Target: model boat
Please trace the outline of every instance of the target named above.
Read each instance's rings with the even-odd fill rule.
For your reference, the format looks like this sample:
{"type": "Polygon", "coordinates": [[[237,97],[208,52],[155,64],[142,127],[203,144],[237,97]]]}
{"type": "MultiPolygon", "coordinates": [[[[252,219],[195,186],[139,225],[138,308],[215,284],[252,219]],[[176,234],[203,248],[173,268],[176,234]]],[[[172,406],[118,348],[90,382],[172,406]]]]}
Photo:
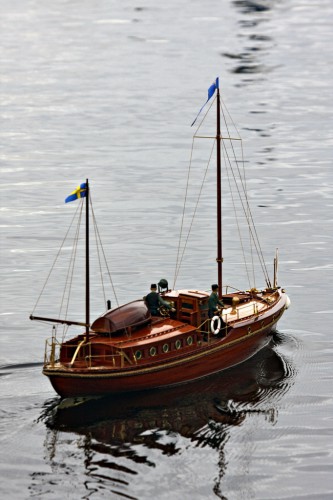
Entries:
{"type": "MultiPolygon", "coordinates": [[[[46,343],[43,372],[49,379],[56,392],[62,397],[93,396],[146,390],[186,383],[214,374],[238,364],[251,357],[270,341],[277,323],[290,303],[287,294],[277,283],[277,254],[274,260],[274,276],[271,284],[262,255],[259,257],[265,276],[266,285],[259,289],[252,285],[247,291],[223,284],[222,275],[223,256],[222,251],[222,216],[221,185],[223,177],[221,157],[226,160],[229,171],[241,173],[237,189],[249,228],[250,242],[261,255],[261,251],[246,195],[245,174],[240,171],[245,162],[237,157],[231,160],[234,150],[233,143],[241,138],[231,136],[223,107],[218,78],[209,88],[207,103],[213,96],[212,105],[216,103],[216,131],[211,137],[216,149],[217,189],[216,207],[217,233],[216,283],[218,292],[212,314],[210,291],[198,289],[195,281],[187,288],[169,287],[167,280],[161,279],[158,284],[158,311],[152,312],[149,302],[143,298],[112,308],[108,302],[107,311],[93,321],[90,320],[90,269],[89,224],[91,216],[91,204],[90,187],[88,180],[80,185],[65,201],[81,198],[80,204],[85,208],[85,319],[80,322],[61,317],[53,318],[31,314],[31,319],[66,325],[81,325],[84,331],[73,338],[59,340],[55,334],[46,343]],[[221,132],[221,116],[225,127],[221,132]]],[[[200,123],[194,138],[211,136],[199,136],[200,123]]],[[[185,244],[182,252],[178,251],[178,257],[184,254],[185,244]]],[[[177,275],[179,268],[179,259],[177,265],[177,275]]]]}

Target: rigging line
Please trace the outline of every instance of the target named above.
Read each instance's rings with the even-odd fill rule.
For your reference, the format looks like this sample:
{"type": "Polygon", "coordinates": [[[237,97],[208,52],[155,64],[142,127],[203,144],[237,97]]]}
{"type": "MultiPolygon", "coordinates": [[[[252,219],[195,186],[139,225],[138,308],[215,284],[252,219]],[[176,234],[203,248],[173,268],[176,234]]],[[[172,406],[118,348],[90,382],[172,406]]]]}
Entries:
{"type": "Polygon", "coordinates": [[[73,244],[70,261],[65,284],[64,291],[60,307],[59,316],[60,317],[63,305],[65,300],[65,295],[68,286],[67,297],[67,301],[65,309],[64,315],[66,320],[67,317],[69,306],[70,297],[72,286],[76,259],[78,243],[82,217],[83,209],[83,198],[80,204],[80,212],[78,218],[78,223],[76,228],[76,232],[74,238],[73,244]]]}
{"type": "MultiPolygon", "coordinates": [[[[238,197],[242,206],[243,211],[249,227],[252,234],[252,229],[253,223],[251,226],[249,216],[246,209],[244,205],[244,201],[236,178],[229,154],[227,150],[226,145],[224,141],[222,141],[224,150],[229,164],[230,170],[231,170],[238,195],[238,197]]],[[[254,243],[256,247],[257,252],[259,261],[262,267],[263,273],[266,278],[265,269],[261,260],[262,256],[257,248],[255,239],[252,235],[254,243]]],[[[245,197],[244,191],[244,187],[238,165],[236,165],[241,184],[243,188],[243,193],[245,197]]],[[[236,155],[233,147],[232,146],[233,157],[236,158],[236,155]]],[[[245,206],[248,207],[248,205],[245,206]]]]}
{"type": "MultiPolygon", "coordinates": [[[[216,100],[216,95],[215,95],[208,108],[201,120],[193,136],[195,139],[195,137],[200,129],[206,118],[206,117],[209,113],[216,100]]],[[[214,138],[216,135],[215,133],[214,138]]]]}
{"type": "Polygon", "coordinates": [[[239,221],[237,213],[236,205],[232,188],[230,176],[230,172],[229,170],[227,160],[226,162],[224,147],[223,149],[223,154],[226,167],[228,182],[232,201],[235,217],[237,227],[243,256],[243,259],[248,280],[250,288],[251,288],[250,282],[251,283],[245,252],[239,221]]]}
{"type": "MultiPolygon", "coordinates": [[[[60,317],[63,305],[65,300],[65,296],[68,285],[70,282],[68,296],[67,304],[69,299],[72,280],[73,272],[73,268],[75,263],[77,251],[79,236],[80,229],[82,216],[83,206],[83,202],[79,203],[80,211],[74,237],[73,238],[73,242],[67,274],[64,289],[62,300],[60,307],[59,316],[60,317]]],[[[65,314],[65,320],[67,315],[68,305],[65,314]]]]}
{"type": "MultiPolygon", "coordinates": [[[[249,239],[250,253],[252,269],[252,273],[253,285],[255,289],[256,287],[256,278],[255,274],[254,257],[254,253],[253,249],[254,243],[252,235],[250,229],[249,231],[249,239]]],[[[244,182],[245,191],[245,195],[247,202],[247,209],[249,213],[250,209],[248,198],[247,182],[245,165],[244,156],[243,144],[241,140],[241,149],[242,167],[244,182]]]]}
{"type": "MultiPolygon", "coordinates": [[[[262,250],[260,244],[252,214],[249,203],[248,198],[242,177],[239,168],[237,160],[236,165],[238,172],[246,203],[248,211],[248,215],[246,215],[249,227],[250,229],[250,221],[253,228],[254,234],[251,232],[253,239],[254,244],[256,248],[258,256],[265,278],[267,285],[270,286],[270,282],[266,265],[264,259],[262,250]]],[[[231,137],[229,129],[225,115],[223,107],[221,105],[221,110],[223,115],[224,121],[229,137],[231,137]]],[[[242,204],[245,215],[246,211],[244,207],[244,203],[238,188],[239,196],[240,200],[242,204]]],[[[230,141],[230,145],[233,152],[233,155],[236,161],[236,156],[232,141],[230,141]]],[[[236,126],[235,126],[237,133],[238,133],[236,126]]],[[[224,140],[223,143],[225,148],[224,140]]],[[[227,110],[226,106],[224,105],[226,109],[227,110]]]]}
{"type": "Polygon", "coordinates": [[[214,103],[216,99],[216,95],[213,100],[210,104],[206,112],[200,122],[192,138],[192,145],[191,149],[189,165],[187,179],[183,209],[179,239],[176,260],[176,262],[174,278],[173,289],[175,289],[176,283],[179,273],[183,256],[184,254],[184,250],[180,261],[179,263],[179,259],[182,237],[183,237],[184,223],[185,215],[187,200],[189,184],[190,175],[191,169],[194,144],[195,137],[204,122],[206,117],[214,103]]]}
{"type": "MultiPolygon", "coordinates": [[[[244,201],[241,194],[234,171],[233,167],[232,166],[230,158],[227,151],[226,152],[226,156],[228,160],[229,166],[231,170],[238,195],[238,197],[242,206],[243,211],[248,224],[249,230],[252,236],[254,244],[255,247],[257,252],[258,258],[260,264],[267,283],[267,270],[265,264],[263,260],[262,252],[260,252],[257,243],[259,242],[254,238],[253,231],[254,227],[253,226],[253,222],[252,220],[252,224],[245,206],[244,205],[244,201]]],[[[224,141],[223,143],[223,147],[226,151],[226,147],[224,141]]],[[[239,169],[238,172],[239,174],[239,169]]]]}
{"type": "Polygon", "coordinates": [[[74,221],[77,215],[77,213],[79,209],[79,205],[78,205],[75,212],[71,222],[63,240],[55,258],[44,284],[35,304],[35,305],[31,314],[33,315],[36,309],[38,304],[47,284],[52,273],[56,263],[62,250],[64,244],[70,231],[74,221]]]}
{"type": "MultiPolygon", "coordinates": [[[[223,96],[220,96],[220,100],[221,110],[225,109],[230,120],[234,128],[237,133],[240,140],[242,141],[242,139],[237,127],[224,101],[222,97],[223,96]]],[[[226,122],[225,115],[223,112],[224,119],[227,129],[228,131],[228,128],[226,122]]],[[[230,133],[229,136],[230,138],[230,133]]],[[[228,132],[229,134],[229,131],[228,132]]]]}
{"type": "MultiPolygon", "coordinates": [[[[104,284],[103,276],[101,259],[99,241],[98,243],[97,228],[97,223],[95,218],[93,216],[93,226],[94,230],[96,247],[97,255],[99,266],[100,275],[103,293],[104,298],[104,302],[106,305],[106,296],[104,284]]],[[[90,197],[90,201],[91,211],[93,212],[92,202],[91,195],[90,197]]]]}
{"type": "MultiPolygon", "coordinates": [[[[119,303],[110,271],[108,265],[101,238],[98,226],[93,207],[91,202],[91,207],[93,222],[95,230],[95,235],[97,235],[99,243],[103,257],[105,266],[106,266],[107,272],[113,292],[116,302],[117,307],[119,307],[119,303]]],[[[125,320],[123,320],[123,325],[127,337],[130,337],[130,332],[126,326],[125,325],[125,320]]],[[[105,302],[106,304],[106,297],[104,297],[105,302]]],[[[111,335],[109,332],[109,336],[111,339],[111,335]]],[[[103,282],[103,277],[102,279],[102,284],[103,282]]]]}
{"type": "MultiPolygon", "coordinates": [[[[256,279],[255,274],[254,257],[253,246],[254,244],[250,229],[249,230],[249,240],[250,254],[251,262],[253,286],[256,288],[256,279]]],[[[246,198],[248,198],[247,193],[247,184],[246,173],[244,157],[243,141],[241,140],[240,139],[241,160],[240,162],[242,166],[242,174],[244,181],[245,193],[244,193],[246,198]]],[[[226,107],[226,109],[228,114],[236,130],[238,135],[239,135],[239,133],[227,109],[226,107]]],[[[249,212],[249,203],[247,203],[247,208],[249,212]]],[[[249,285],[251,289],[251,287],[250,278],[249,280],[249,285]]]]}
{"type": "MultiPolygon", "coordinates": [[[[254,287],[256,287],[255,269],[254,262],[253,244],[253,240],[250,229],[249,232],[249,243],[250,255],[252,274],[252,282],[254,287]]],[[[247,184],[246,173],[244,157],[244,153],[243,144],[242,140],[240,141],[241,159],[241,167],[243,179],[244,179],[245,195],[247,198],[247,184]]],[[[251,289],[251,281],[249,277],[249,286],[251,289]]],[[[236,128],[236,126],[233,122],[232,117],[231,119],[234,127],[236,128]]],[[[237,129],[236,129],[238,134],[239,136],[239,133],[237,129]]],[[[248,209],[249,211],[249,207],[248,205],[248,209]]]]}
{"type": "Polygon", "coordinates": [[[69,325],[65,325],[64,323],[63,327],[62,338],[61,342],[64,342],[65,338],[69,328],[69,325]]]}
{"type": "Polygon", "coordinates": [[[177,275],[176,277],[177,279],[180,269],[181,265],[185,252],[194,221],[199,203],[201,196],[203,187],[207,174],[208,170],[211,160],[214,149],[215,144],[215,140],[214,139],[211,151],[207,164],[202,181],[199,192],[196,204],[193,213],[190,225],[185,242],[182,253],[181,257],[177,271],[177,275]]]}
{"type": "MultiPolygon", "coordinates": [[[[267,285],[271,287],[271,285],[268,273],[260,243],[256,229],[250,206],[246,188],[246,184],[245,167],[244,170],[245,189],[243,185],[243,190],[245,195],[246,203],[248,207],[249,216],[252,222],[253,229],[255,233],[256,239],[260,252],[264,269],[265,269],[264,274],[266,281],[267,285]]],[[[227,113],[231,121],[233,126],[240,137],[237,127],[232,118],[226,105],[221,98],[221,104],[223,101],[223,106],[227,113]]],[[[224,112],[221,107],[228,134],[229,132],[228,127],[226,121],[224,112]]],[[[255,240],[252,234],[254,246],[255,244],[255,240]]],[[[243,147],[242,149],[242,155],[243,153],[243,147]]],[[[238,165],[237,163],[237,168],[239,168],[238,165]]],[[[258,249],[256,247],[257,251],[258,253],[258,249]]],[[[244,167],[244,162],[243,165],[244,167]]],[[[258,256],[259,258],[259,253],[258,256]]]]}
{"type": "Polygon", "coordinates": [[[96,226],[96,229],[98,238],[102,252],[104,260],[104,261],[107,271],[110,281],[110,282],[113,292],[116,302],[117,306],[119,306],[119,304],[117,296],[114,285],[109,268],[104,250],[102,243],[102,242],[98,227],[94,211],[92,206],[91,205],[93,219],[96,226]]]}
{"type": "Polygon", "coordinates": [[[184,202],[182,216],[180,232],[179,237],[178,247],[177,251],[176,262],[174,278],[173,289],[175,289],[177,277],[178,277],[180,265],[179,260],[180,251],[182,238],[183,235],[184,223],[186,207],[188,192],[190,175],[192,162],[193,149],[194,145],[194,136],[192,139],[192,145],[190,154],[190,158],[186,185],[184,202]]]}

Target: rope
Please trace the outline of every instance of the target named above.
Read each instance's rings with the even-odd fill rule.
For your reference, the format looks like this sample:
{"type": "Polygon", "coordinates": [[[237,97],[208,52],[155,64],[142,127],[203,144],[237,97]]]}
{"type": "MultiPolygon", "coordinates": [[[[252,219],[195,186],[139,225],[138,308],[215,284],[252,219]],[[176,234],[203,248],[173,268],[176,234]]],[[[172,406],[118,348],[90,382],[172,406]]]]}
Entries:
{"type": "MultiPolygon", "coordinates": [[[[232,189],[230,175],[230,171],[228,167],[227,170],[227,175],[229,187],[234,211],[237,228],[240,241],[243,258],[245,265],[246,272],[248,279],[250,289],[251,287],[249,272],[248,267],[245,255],[245,251],[243,243],[243,240],[239,223],[239,220],[237,216],[237,212],[236,205],[232,189]]],[[[223,153],[225,159],[225,152],[223,148],[223,153]]]]}
{"type": "MultiPolygon", "coordinates": [[[[185,242],[179,263],[177,268],[176,266],[174,284],[173,288],[175,288],[176,281],[178,277],[180,269],[188,242],[193,225],[200,199],[207,174],[211,159],[214,150],[215,142],[213,140],[213,145],[211,151],[206,167],[200,188],[198,196],[195,207],[193,213],[190,225],[185,242]]],[[[180,249],[181,239],[180,237],[179,247],[180,249]]],[[[188,189],[188,185],[186,186],[186,193],[188,189]]],[[[194,140],[192,143],[192,149],[193,151],[193,146],[194,140]]],[[[191,152],[191,159],[192,157],[192,151],[191,152]]],[[[184,218],[184,211],[183,216],[184,218]]],[[[183,219],[182,224],[183,226],[183,219]]],[[[189,183],[189,177],[188,180],[189,183]]],[[[184,208],[185,210],[185,205],[184,208]]]]}
{"type": "MultiPolygon", "coordinates": [[[[190,234],[193,222],[195,215],[195,211],[192,218],[192,222],[188,233],[182,255],[180,259],[179,258],[182,238],[183,236],[184,223],[188,192],[190,177],[195,137],[204,122],[206,117],[214,103],[216,99],[216,95],[213,100],[199,123],[193,136],[192,141],[189,164],[187,179],[183,209],[179,239],[177,253],[176,261],[174,278],[173,289],[175,289],[176,283],[185,251],[186,247],[190,234]]],[[[204,181],[203,180],[198,199],[196,207],[197,208],[204,181]]],[[[209,162],[206,169],[207,174],[209,162]]],[[[204,180],[206,175],[205,173],[204,180]]],[[[212,152],[210,156],[211,158],[212,152]]]]}
{"type": "MultiPolygon", "coordinates": [[[[76,259],[81,230],[84,204],[84,199],[81,199],[76,209],[70,224],[65,235],[49,272],[38,297],[31,314],[33,315],[48,284],[51,276],[59,259],[59,257],[64,247],[65,242],[69,239],[69,235],[73,230],[73,225],[76,221],[75,233],[73,237],[73,242],[63,291],[60,304],[58,318],[63,317],[67,319],[69,309],[71,293],[74,279],[74,275],[76,267],[76,259]]],[[[91,195],[90,196],[90,202],[94,231],[100,274],[104,299],[106,304],[105,284],[103,278],[103,260],[110,281],[117,306],[119,306],[118,300],[103,246],[92,204],[91,195]]],[[[63,342],[69,326],[70,325],[63,325],[63,342]]]]}
{"type": "Polygon", "coordinates": [[[186,208],[187,199],[189,184],[190,175],[192,162],[192,157],[194,146],[194,136],[192,139],[192,145],[190,154],[190,158],[187,179],[184,202],[182,216],[180,232],[177,253],[175,271],[174,278],[173,289],[175,289],[177,277],[179,272],[180,265],[179,258],[181,243],[183,231],[185,214],[186,208]]]}
{"type": "MultiPolygon", "coordinates": [[[[96,229],[96,233],[100,246],[103,256],[104,261],[112,288],[113,292],[116,302],[117,306],[119,306],[119,304],[117,296],[114,285],[109,268],[105,254],[100,235],[95,215],[92,204],[91,202],[91,209],[94,226],[96,229]]],[[[97,244],[97,239],[96,242],[97,244]]]]}
{"type": "Polygon", "coordinates": [[[61,302],[59,313],[59,318],[60,318],[63,305],[64,304],[67,287],[68,285],[68,289],[67,296],[68,296],[65,309],[65,319],[67,319],[67,315],[69,307],[70,294],[72,286],[75,267],[75,263],[76,259],[77,249],[81,224],[83,209],[83,198],[79,204],[80,208],[80,212],[78,218],[78,222],[74,239],[71,255],[70,261],[65,283],[64,290],[61,302]]]}
{"type": "MultiPolygon", "coordinates": [[[[93,225],[95,237],[96,250],[98,259],[99,268],[101,281],[104,299],[104,301],[105,305],[107,300],[106,297],[103,276],[101,259],[100,252],[100,247],[98,243],[97,227],[97,223],[95,218],[94,217],[94,213],[93,215],[93,225]]],[[[92,204],[91,202],[91,208],[93,213],[92,204]]]]}
{"type": "MultiPolygon", "coordinates": [[[[240,171],[237,160],[236,163],[237,169],[245,200],[246,210],[244,206],[244,202],[239,189],[227,151],[226,152],[231,170],[232,170],[239,197],[249,228],[258,257],[267,285],[271,287],[267,268],[264,259],[263,254],[255,225],[250,207],[247,193],[246,188],[246,180],[244,175],[244,182],[240,171]]],[[[224,110],[221,105],[221,109],[228,135],[230,139],[230,144],[235,160],[236,160],[236,156],[229,129],[225,115],[224,110]]],[[[238,134],[239,134],[237,128],[232,119],[224,102],[223,103],[224,107],[226,110],[230,119],[238,134]]],[[[223,146],[226,150],[225,144],[223,140],[223,146]]]]}
{"type": "Polygon", "coordinates": [[[80,206],[78,205],[66,234],[57,253],[53,263],[45,281],[41,291],[38,297],[32,312],[31,314],[34,315],[34,313],[39,303],[41,297],[43,293],[51,275],[58,259],[63,247],[68,235],[69,231],[70,231],[77,214],[78,210],[79,210],[80,206]]]}
{"type": "MultiPolygon", "coordinates": [[[[244,213],[254,245],[256,249],[259,261],[267,283],[269,280],[267,270],[263,258],[263,256],[258,239],[255,228],[251,212],[249,210],[249,204],[244,205],[244,201],[235,175],[234,170],[231,164],[227,151],[226,153],[229,164],[238,194],[239,199],[244,213]]],[[[241,179],[242,186],[244,190],[244,187],[241,179]]],[[[243,190],[244,195],[246,199],[246,197],[243,190]]],[[[225,144],[224,147],[225,150],[225,144]]]]}
{"type": "MultiPolygon", "coordinates": [[[[228,144],[233,158],[236,165],[237,177],[226,145],[226,141],[222,140],[223,148],[222,149],[227,170],[228,180],[237,227],[245,266],[248,280],[251,288],[250,273],[245,253],[245,249],[240,227],[237,212],[235,200],[231,184],[231,177],[233,178],[238,198],[248,226],[249,235],[250,258],[252,265],[252,277],[255,288],[254,256],[253,249],[255,248],[262,271],[264,275],[267,286],[271,286],[269,277],[262,250],[250,206],[246,185],[246,180],[244,156],[242,140],[235,124],[223,100],[221,98],[221,109],[223,118],[227,133],[228,144]],[[237,156],[235,150],[226,115],[226,113],[239,138],[241,146],[241,160],[237,160],[237,156]],[[239,164],[243,165],[241,172],[239,164]]],[[[215,101],[215,97],[199,124],[193,137],[187,179],[179,239],[176,262],[173,289],[175,287],[178,276],[193,225],[202,191],[213,152],[215,141],[212,148],[203,178],[189,228],[182,252],[181,247],[183,239],[184,225],[189,186],[194,145],[194,140],[206,117],[215,101]]]]}

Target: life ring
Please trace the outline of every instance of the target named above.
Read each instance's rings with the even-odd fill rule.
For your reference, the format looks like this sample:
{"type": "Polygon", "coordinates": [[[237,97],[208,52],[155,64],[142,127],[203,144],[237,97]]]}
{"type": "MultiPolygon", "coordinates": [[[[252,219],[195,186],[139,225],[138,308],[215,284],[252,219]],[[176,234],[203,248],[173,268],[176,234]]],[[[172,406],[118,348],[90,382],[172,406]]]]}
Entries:
{"type": "Polygon", "coordinates": [[[221,318],[218,316],[214,316],[211,321],[211,332],[215,335],[216,335],[220,332],[221,326],[221,318]],[[216,320],[218,322],[217,324],[217,328],[215,328],[215,324],[216,320]]]}

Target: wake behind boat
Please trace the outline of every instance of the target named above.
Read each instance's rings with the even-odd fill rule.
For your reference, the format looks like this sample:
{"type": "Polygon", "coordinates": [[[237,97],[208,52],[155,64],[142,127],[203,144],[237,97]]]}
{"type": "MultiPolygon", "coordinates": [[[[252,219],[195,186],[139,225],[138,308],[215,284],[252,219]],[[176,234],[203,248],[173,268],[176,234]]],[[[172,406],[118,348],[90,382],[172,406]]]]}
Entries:
{"type": "MultiPolygon", "coordinates": [[[[80,325],[86,328],[84,332],[68,340],[59,340],[55,334],[47,341],[43,372],[50,380],[57,393],[63,397],[92,396],[145,390],[189,382],[234,366],[249,358],[269,342],[277,322],[289,305],[289,299],[285,291],[277,285],[277,256],[275,260],[273,284],[269,279],[250,211],[246,194],[245,174],[238,166],[244,166],[244,161],[235,155],[234,141],[240,141],[240,137],[232,137],[222,106],[218,78],[209,89],[207,103],[214,95],[216,104],[216,131],[213,136],[201,136],[212,139],[216,148],[217,190],[217,282],[211,293],[198,289],[195,282],[185,289],[169,288],[168,282],[162,278],[158,284],[158,292],[153,289],[155,304],[154,308],[149,298],[136,300],[108,310],[94,321],[90,322],[90,245],[89,224],[92,210],[89,181],[84,182],[65,200],[69,202],[81,198],[81,211],[85,207],[86,275],[85,320],[81,322],[66,319],[37,316],[33,313],[30,318],[55,324],[80,325]],[[251,286],[245,292],[222,284],[222,204],[221,200],[222,156],[226,161],[228,172],[239,173],[239,181],[235,184],[250,232],[250,243],[259,255],[259,261],[265,276],[266,286],[261,289],[251,286]],[[221,132],[221,115],[224,120],[224,130],[221,132]]],[[[179,248],[175,276],[175,282],[186,247],[185,242],[182,252],[179,248]]],[[[199,138],[202,121],[193,137],[199,138]]],[[[95,222],[93,211],[91,219],[95,222]]]]}

